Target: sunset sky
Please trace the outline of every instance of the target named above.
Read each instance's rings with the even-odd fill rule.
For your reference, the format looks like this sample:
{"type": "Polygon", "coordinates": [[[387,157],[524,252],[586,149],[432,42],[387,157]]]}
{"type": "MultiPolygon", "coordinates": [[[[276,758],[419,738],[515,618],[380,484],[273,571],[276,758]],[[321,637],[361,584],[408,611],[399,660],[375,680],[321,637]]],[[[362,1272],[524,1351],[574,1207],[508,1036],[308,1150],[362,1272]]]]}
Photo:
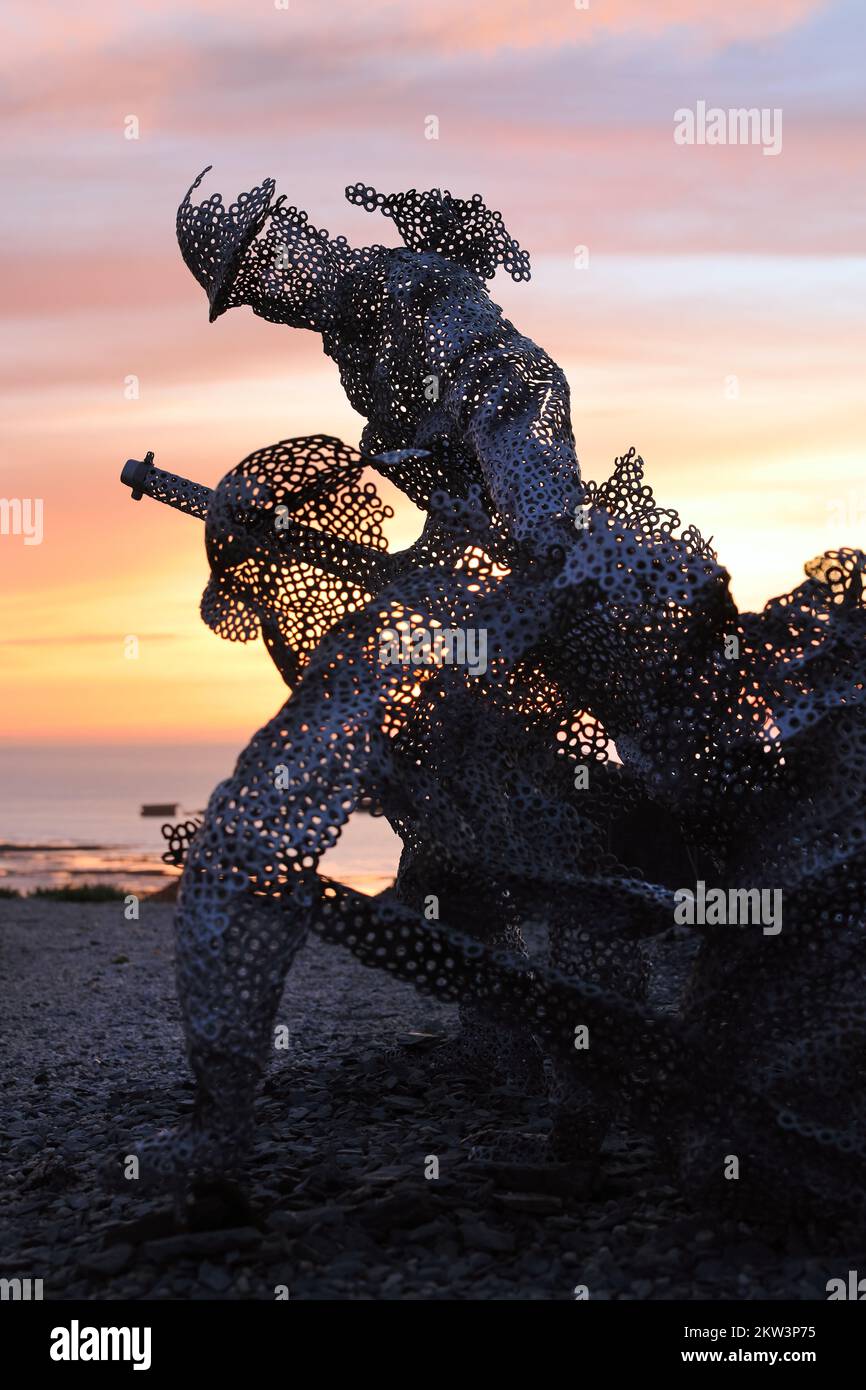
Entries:
{"type": "MultiPolygon", "coordinates": [[[[361,427],[317,338],[234,310],[209,326],[205,296],[183,265],[174,239],[174,210],[196,173],[213,164],[200,196],[219,190],[227,203],[268,175],[317,224],[358,244],[395,241],[392,224],[345,203],[343,187],[359,180],[386,191],[439,186],[465,197],[478,190],[534,258],[529,285],[498,276],[490,291],[509,316],[561,364],[570,380],[578,452],[586,477],[606,477],[616,454],[636,445],[658,496],[714,538],[741,606],[753,607],[800,582],[804,562],[827,547],[866,540],[863,341],[866,310],[863,0],[589,0],[480,0],[365,0],[174,0],[126,5],[97,0],[42,7],[24,2],[8,5],[3,63],[6,274],[2,299],[4,443],[0,496],[44,499],[43,544],[0,535],[3,739],[243,741],[278,708],[284,690],[262,648],[224,644],[201,624],[197,605],[207,577],[201,525],[146,500],[135,506],[117,480],[123,460],[154,450],[158,465],[212,485],[248,452],[283,437],[325,431],[357,444],[361,427]],[[675,110],[707,105],[782,109],[783,149],[774,157],[753,146],[678,146],[673,139],[675,110]],[[139,660],[124,658],[126,636],[139,638],[139,660]],[[425,117],[439,118],[439,140],[425,139],[425,117]],[[128,377],[138,377],[139,399],[124,398],[128,377]],[[138,120],[139,139],[124,138],[128,116],[138,120]],[[588,247],[589,265],[575,266],[576,247],[588,247]]],[[[406,507],[391,530],[398,543],[411,538],[414,517],[406,507]]]]}

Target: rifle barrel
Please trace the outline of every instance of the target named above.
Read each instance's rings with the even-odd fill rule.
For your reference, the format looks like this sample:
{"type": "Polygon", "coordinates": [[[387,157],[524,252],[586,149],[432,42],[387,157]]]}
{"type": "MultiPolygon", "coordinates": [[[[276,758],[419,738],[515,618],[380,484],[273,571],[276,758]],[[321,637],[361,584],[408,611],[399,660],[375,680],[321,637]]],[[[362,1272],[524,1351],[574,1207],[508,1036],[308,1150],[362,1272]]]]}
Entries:
{"type": "MultiPolygon", "coordinates": [[[[345,580],[350,576],[370,593],[382,587],[392,575],[395,557],[346,538],[339,538],[339,552],[335,552],[334,538],[309,526],[301,525],[291,518],[287,518],[278,532],[265,529],[265,520],[254,518],[247,532],[251,540],[265,549],[271,549],[275,559],[296,559],[345,580]]],[[[214,490],[154,467],[152,453],[148,453],[143,461],[129,459],[121,472],[121,482],[132,490],[133,501],[145,496],[202,520],[207,520],[208,508],[214,490]]],[[[268,529],[274,524],[271,516],[267,522],[268,529]]]]}
{"type": "Polygon", "coordinates": [[[133,500],[140,500],[144,494],[159,502],[202,520],[206,519],[209,504],[212,494],[212,489],[155,467],[152,461],[154,454],[148,453],[143,461],[129,459],[121,472],[121,482],[131,488],[133,500]]]}

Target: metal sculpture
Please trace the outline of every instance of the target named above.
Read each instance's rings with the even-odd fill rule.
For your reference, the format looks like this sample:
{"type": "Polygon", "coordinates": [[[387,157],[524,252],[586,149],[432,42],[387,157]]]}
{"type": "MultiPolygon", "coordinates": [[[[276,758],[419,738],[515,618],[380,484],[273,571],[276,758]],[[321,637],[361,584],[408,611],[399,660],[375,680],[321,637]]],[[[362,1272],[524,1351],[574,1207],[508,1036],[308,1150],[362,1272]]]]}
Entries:
{"type": "Polygon", "coordinates": [[[203,826],[177,827],[171,849],[184,866],[177,916],[178,983],[198,1100],[190,1127],[142,1146],[142,1168],[170,1181],[242,1163],[253,1134],[253,1102],[287,969],[309,930],[441,998],[460,1001],[471,1056],[525,1084],[539,1084],[539,1044],[552,1060],[557,1114],[549,1155],[570,1162],[596,1155],[612,1117],[634,1118],[672,1146],[688,1181],[711,1187],[736,1154],[745,1186],[759,1198],[784,1190],[862,1201],[866,1114],[861,1072],[866,1023],[861,984],[864,961],[864,553],[839,549],[808,565],[805,584],[756,613],[737,614],[725,569],[699,533],[655,501],[633,449],[603,484],[582,483],[574,449],[567,382],[558,367],[504,318],[484,286],[497,267],[528,280],[530,260],[478,196],[465,202],[438,191],[385,196],[357,184],[348,199],[393,219],[406,245],[353,249],[274,197],[270,179],[226,209],[218,194],[194,206],[198,177],[178,210],[178,242],[216,317],[240,304],[271,321],[319,331],[352,404],[368,420],[358,451],[325,436],[286,440],[248,456],[212,491],[131,461],[122,476],[133,489],[205,520],[211,577],[201,605],[205,622],[230,641],[262,638],[292,693],[211,796],[203,826]],[[784,929],[695,920],[701,948],[682,1010],[671,1016],[646,1002],[641,940],[671,927],[688,896],[687,864],[693,895],[782,893],[784,929]],[[396,889],[370,898],[320,876],[318,862],[361,800],[386,815],[405,845],[396,889]],[[388,553],[372,470],[389,479],[427,514],[421,537],[404,552],[388,553]],[[661,821],[680,844],[669,860],[627,830],[661,821]],[[529,915],[548,925],[547,957],[529,958],[519,932],[529,915]]]}

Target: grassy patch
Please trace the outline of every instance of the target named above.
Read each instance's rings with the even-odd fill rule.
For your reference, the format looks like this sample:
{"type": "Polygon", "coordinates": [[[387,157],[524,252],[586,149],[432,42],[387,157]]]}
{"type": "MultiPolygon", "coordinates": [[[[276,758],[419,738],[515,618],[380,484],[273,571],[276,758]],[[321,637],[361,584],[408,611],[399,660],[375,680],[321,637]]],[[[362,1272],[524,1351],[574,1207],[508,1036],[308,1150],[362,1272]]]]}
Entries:
{"type": "Polygon", "coordinates": [[[128,895],[126,890],[112,885],[83,883],[79,885],[54,888],[35,888],[29,897],[68,902],[87,903],[121,901],[128,895]]]}

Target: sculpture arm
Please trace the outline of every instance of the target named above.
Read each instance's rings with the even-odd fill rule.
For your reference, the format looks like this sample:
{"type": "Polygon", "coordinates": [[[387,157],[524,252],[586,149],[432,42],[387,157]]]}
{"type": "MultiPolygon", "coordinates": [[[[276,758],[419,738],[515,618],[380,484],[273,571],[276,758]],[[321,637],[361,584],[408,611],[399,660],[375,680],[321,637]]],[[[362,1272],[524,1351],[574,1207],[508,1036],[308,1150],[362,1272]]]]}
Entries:
{"type": "MultiPolygon", "coordinates": [[[[583,496],[571,422],[569,388],[563,372],[534,342],[518,333],[489,302],[479,304],[479,321],[483,331],[469,348],[457,339],[451,361],[444,366],[443,410],[480,466],[488,492],[496,509],[517,541],[524,542],[541,527],[547,529],[555,518],[565,518],[568,524],[583,496]]],[[[450,324],[454,319],[454,305],[444,305],[445,312],[428,318],[427,341],[433,348],[431,370],[435,371],[436,346],[443,339],[433,319],[450,324]]]]}

